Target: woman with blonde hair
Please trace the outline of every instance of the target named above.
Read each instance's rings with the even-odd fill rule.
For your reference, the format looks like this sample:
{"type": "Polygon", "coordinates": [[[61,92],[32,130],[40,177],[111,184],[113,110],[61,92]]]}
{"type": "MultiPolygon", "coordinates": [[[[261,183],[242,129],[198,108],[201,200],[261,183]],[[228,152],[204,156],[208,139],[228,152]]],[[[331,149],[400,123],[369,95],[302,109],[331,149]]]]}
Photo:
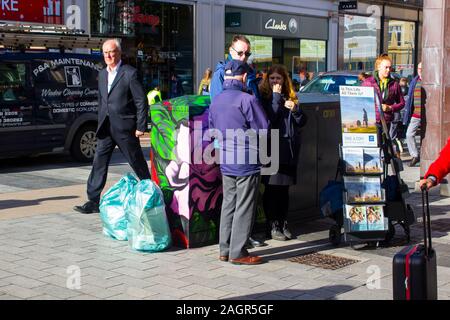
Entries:
{"type": "Polygon", "coordinates": [[[210,93],[210,86],[212,75],[212,70],[211,68],[207,68],[204,73],[203,77],[200,83],[198,90],[198,95],[209,95],[210,93]]]}
{"type": "MultiPolygon", "coordinates": [[[[278,142],[279,148],[279,169],[277,173],[273,175],[263,177],[263,181],[265,188],[263,199],[264,210],[268,221],[268,225],[272,239],[283,241],[293,237],[287,226],[287,216],[289,205],[289,186],[296,183],[296,172],[299,149],[299,136],[295,128],[302,126],[306,120],[304,115],[299,106],[299,102],[286,69],[283,65],[273,65],[269,69],[267,74],[260,84],[259,89],[263,106],[270,121],[271,126],[271,130],[279,130],[279,136],[278,142]]],[[[269,143],[276,143],[274,140],[269,143]]]]}

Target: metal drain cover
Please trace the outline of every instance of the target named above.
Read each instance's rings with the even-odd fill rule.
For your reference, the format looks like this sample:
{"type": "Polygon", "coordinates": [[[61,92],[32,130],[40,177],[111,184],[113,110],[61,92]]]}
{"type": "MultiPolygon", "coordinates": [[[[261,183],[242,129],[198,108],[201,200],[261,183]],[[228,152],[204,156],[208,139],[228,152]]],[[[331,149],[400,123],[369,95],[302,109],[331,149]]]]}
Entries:
{"type": "Polygon", "coordinates": [[[321,268],[326,269],[336,270],[358,262],[359,260],[352,259],[331,255],[314,252],[311,253],[290,258],[287,260],[289,261],[321,268]]]}

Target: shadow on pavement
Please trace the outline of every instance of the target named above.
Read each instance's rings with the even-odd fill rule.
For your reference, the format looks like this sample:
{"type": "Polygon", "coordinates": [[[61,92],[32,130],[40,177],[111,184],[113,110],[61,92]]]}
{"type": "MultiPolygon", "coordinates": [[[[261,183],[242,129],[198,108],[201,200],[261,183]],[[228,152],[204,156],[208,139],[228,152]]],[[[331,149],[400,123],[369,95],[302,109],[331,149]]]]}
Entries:
{"type": "Polygon", "coordinates": [[[272,291],[258,293],[233,297],[229,298],[225,298],[224,300],[287,300],[291,299],[298,300],[314,300],[333,299],[338,295],[349,291],[355,289],[355,287],[347,285],[333,285],[314,289],[307,290],[287,289],[272,291]]]}
{"type": "MultiPolygon", "coordinates": [[[[46,155],[34,156],[0,159],[0,173],[22,173],[34,171],[63,168],[73,168],[86,167],[90,168],[92,164],[90,163],[77,162],[67,154],[47,154],[46,155]]],[[[126,165],[127,163],[118,148],[116,148],[110,162],[110,166],[126,165]]],[[[144,158],[149,161],[150,147],[142,147],[144,158]]]]}
{"type": "Polygon", "coordinates": [[[0,210],[4,209],[8,209],[22,207],[38,205],[42,202],[45,201],[65,200],[70,199],[79,198],[76,196],[58,196],[56,197],[52,197],[42,198],[30,200],[1,200],[0,203],[0,210]]]}
{"type": "Polygon", "coordinates": [[[253,250],[252,253],[258,255],[263,256],[265,261],[287,259],[297,256],[302,255],[313,252],[334,248],[328,241],[328,239],[321,239],[321,240],[302,242],[304,243],[297,243],[290,245],[285,245],[278,247],[274,247],[263,249],[253,250]]]}

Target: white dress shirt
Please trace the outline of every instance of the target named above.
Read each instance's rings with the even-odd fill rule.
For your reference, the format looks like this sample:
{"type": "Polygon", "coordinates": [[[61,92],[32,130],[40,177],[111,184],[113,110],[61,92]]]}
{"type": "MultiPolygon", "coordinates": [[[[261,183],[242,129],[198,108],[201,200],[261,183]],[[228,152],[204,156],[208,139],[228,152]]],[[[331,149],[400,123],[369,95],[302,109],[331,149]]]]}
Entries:
{"type": "Polygon", "coordinates": [[[119,68],[121,64],[121,60],[120,60],[117,65],[113,68],[107,67],[108,77],[108,93],[110,92],[112,84],[117,74],[119,68]]]}

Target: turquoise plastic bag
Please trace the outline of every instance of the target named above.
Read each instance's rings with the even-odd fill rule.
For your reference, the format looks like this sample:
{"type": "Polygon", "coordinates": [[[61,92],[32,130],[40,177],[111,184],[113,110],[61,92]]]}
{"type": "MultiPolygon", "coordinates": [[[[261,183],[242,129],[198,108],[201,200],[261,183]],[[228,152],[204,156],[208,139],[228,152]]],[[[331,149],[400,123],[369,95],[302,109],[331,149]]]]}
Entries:
{"type": "Polygon", "coordinates": [[[126,199],[134,193],[134,189],[138,182],[138,180],[130,173],[129,173],[123,177],[104,194],[101,200],[99,208],[100,210],[100,216],[102,221],[104,234],[118,240],[127,240],[127,225],[128,223],[124,206],[126,199]]]}
{"type": "Polygon", "coordinates": [[[139,181],[135,188],[133,196],[128,197],[126,203],[125,207],[128,219],[128,240],[131,247],[136,250],[143,251],[148,251],[155,252],[164,250],[171,245],[171,235],[165,209],[163,194],[159,187],[149,179],[139,181]]]}

